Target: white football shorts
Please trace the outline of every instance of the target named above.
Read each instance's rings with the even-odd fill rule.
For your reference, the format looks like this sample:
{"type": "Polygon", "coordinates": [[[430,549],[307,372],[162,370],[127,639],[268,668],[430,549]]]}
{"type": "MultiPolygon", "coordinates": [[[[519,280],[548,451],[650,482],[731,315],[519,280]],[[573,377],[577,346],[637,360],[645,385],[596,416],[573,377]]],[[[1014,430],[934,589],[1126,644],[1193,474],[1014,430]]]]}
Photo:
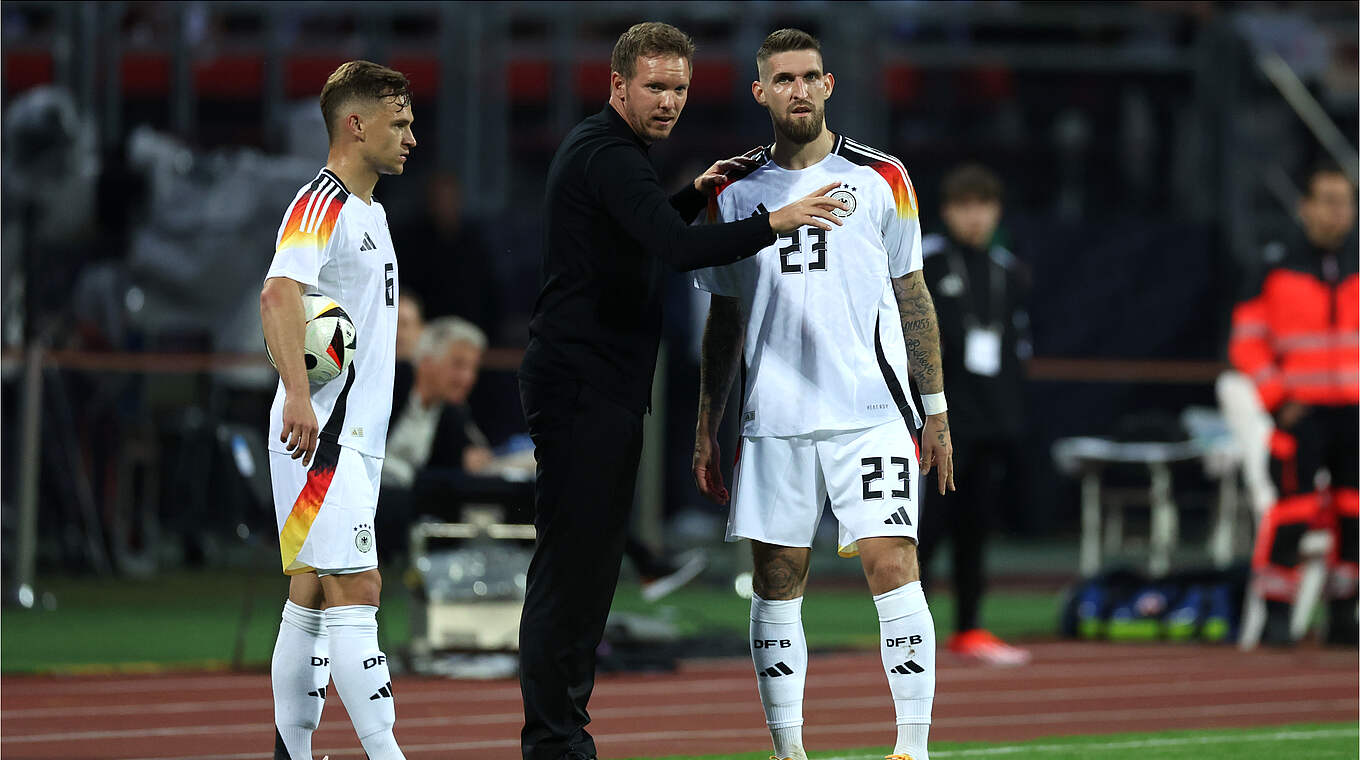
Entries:
{"type": "Polygon", "coordinates": [[[309,468],[286,453],[270,451],[269,458],[281,552],[283,573],[291,575],[314,571],[321,575],[346,574],[377,568],[377,551],[374,521],[378,497],[382,460],[323,439],[309,468]]]}
{"type": "Polygon", "coordinates": [[[917,441],[902,418],[869,428],[849,431],[825,431],[796,437],[742,437],[735,472],[726,540],[746,538],[776,545],[810,548],[827,499],[839,524],[839,543],[849,557],[855,541],[863,538],[897,536],[917,540],[918,508],[916,489],[919,476],[919,457],[917,441]]]}

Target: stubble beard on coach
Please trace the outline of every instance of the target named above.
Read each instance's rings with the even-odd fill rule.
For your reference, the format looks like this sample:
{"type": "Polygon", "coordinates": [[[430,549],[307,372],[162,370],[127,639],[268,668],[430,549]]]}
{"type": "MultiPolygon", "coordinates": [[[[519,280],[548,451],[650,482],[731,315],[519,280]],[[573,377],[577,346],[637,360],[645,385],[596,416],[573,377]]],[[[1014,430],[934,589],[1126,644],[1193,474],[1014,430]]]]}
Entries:
{"type": "Polygon", "coordinates": [[[800,145],[804,145],[813,141],[819,137],[823,130],[824,122],[824,107],[814,107],[812,114],[808,118],[798,119],[789,116],[782,119],[777,117],[773,119],[776,131],[788,141],[800,145]]]}

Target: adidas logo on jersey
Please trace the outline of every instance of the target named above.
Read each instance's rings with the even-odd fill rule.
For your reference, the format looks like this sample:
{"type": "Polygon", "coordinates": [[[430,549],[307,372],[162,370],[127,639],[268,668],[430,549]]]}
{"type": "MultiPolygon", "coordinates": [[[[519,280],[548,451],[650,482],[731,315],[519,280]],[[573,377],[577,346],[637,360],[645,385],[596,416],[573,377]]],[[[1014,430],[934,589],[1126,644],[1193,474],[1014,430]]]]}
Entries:
{"type": "Polygon", "coordinates": [[[377,247],[368,234],[369,233],[364,233],[363,240],[359,249],[361,251],[375,250],[377,247]]]}
{"type": "Polygon", "coordinates": [[[905,507],[899,507],[890,517],[884,520],[884,524],[893,524],[909,526],[912,525],[905,507]]]}
{"type": "Polygon", "coordinates": [[[891,672],[903,675],[918,674],[924,672],[924,668],[919,665],[912,660],[909,660],[892,668],[891,672]]]}
{"type": "Polygon", "coordinates": [[[382,686],[375,694],[369,697],[369,701],[377,700],[383,698],[393,698],[391,683],[389,681],[382,686]]]}
{"type": "Polygon", "coordinates": [[[759,677],[769,677],[774,678],[793,674],[794,671],[781,660],[775,665],[759,672],[759,677]]]}

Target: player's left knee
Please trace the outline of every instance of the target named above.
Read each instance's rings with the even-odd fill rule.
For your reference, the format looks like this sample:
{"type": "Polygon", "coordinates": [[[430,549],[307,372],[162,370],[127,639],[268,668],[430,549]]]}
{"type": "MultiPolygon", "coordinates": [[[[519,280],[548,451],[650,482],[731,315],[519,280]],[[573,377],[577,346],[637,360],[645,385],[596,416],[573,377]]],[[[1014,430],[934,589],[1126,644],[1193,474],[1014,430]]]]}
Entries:
{"type": "Polygon", "coordinates": [[[910,551],[877,552],[870,554],[862,554],[865,572],[872,586],[877,589],[893,589],[920,579],[919,568],[914,548],[912,545],[910,551]]]}

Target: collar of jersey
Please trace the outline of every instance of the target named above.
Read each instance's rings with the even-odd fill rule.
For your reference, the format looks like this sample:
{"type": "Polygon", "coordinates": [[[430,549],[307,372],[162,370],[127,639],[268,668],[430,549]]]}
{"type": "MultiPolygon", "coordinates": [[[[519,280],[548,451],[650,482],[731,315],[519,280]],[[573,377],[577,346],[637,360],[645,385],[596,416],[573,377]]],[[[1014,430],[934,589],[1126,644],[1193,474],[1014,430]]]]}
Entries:
{"type": "Polygon", "coordinates": [[[780,166],[773,157],[774,144],[771,144],[764,149],[765,154],[767,158],[767,164],[780,171],[792,173],[801,173],[812,169],[818,167],[833,156],[838,154],[838,150],[842,143],[842,139],[841,135],[837,134],[832,148],[827,155],[818,161],[808,166],[801,169],[790,169],[780,166]]]}

